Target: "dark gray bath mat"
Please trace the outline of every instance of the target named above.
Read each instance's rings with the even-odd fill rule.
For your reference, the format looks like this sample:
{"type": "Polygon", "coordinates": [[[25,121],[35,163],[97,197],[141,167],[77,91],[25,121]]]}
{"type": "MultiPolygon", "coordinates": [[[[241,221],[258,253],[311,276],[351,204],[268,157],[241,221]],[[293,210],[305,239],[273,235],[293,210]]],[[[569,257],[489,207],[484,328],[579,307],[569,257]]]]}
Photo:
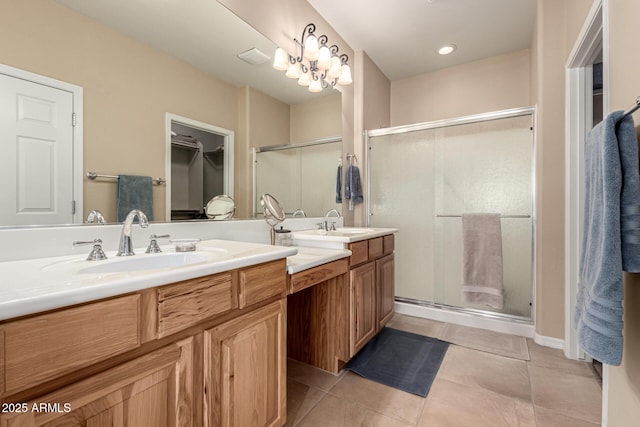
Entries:
{"type": "Polygon", "coordinates": [[[427,395],[447,350],[449,343],[433,338],[385,327],[382,331],[367,344],[349,363],[346,368],[370,380],[404,391],[424,397],[427,395]]]}

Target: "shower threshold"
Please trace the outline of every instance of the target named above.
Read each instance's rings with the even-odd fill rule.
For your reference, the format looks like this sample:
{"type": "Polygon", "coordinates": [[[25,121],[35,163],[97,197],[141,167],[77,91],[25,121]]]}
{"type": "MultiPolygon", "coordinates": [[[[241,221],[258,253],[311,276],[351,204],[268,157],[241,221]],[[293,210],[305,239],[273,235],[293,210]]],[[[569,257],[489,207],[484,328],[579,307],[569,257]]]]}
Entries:
{"type": "Polygon", "coordinates": [[[395,297],[395,309],[397,313],[402,314],[471,327],[475,327],[488,330],[533,338],[535,332],[533,320],[525,317],[500,313],[490,312],[482,310],[459,307],[400,297],[395,297]]]}

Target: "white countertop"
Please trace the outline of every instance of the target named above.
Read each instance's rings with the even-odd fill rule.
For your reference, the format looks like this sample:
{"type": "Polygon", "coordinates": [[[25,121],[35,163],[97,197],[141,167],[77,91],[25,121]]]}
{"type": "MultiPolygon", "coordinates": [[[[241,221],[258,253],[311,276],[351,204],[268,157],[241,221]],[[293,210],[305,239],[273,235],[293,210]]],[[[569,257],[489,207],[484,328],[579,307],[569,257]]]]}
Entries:
{"type": "Polygon", "coordinates": [[[296,231],[292,231],[292,240],[296,246],[307,246],[331,248],[339,248],[344,246],[344,244],[365,240],[395,233],[399,230],[395,228],[377,228],[355,227],[340,227],[333,231],[326,231],[317,229],[296,231]]]}
{"type": "Polygon", "coordinates": [[[162,245],[162,254],[144,254],[144,248],[137,248],[134,257],[116,257],[115,252],[107,252],[108,259],[103,261],[85,261],[89,248],[82,254],[0,262],[0,320],[17,317],[137,291],[283,258],[287,257],[287,273],[292,274],[349,256],[351,251],[344,249],[344,244],[395,233],[398,229],[384,228],[340,228],[326,233],[316,230],[308,230],[292,233],[292,237],[297,246],[285,247],[217,239],[201,241],[196,251],[184,254],[176,253],[171,245],[162,245]],[[181,265],[188,259],[188,265],[181,265]]]}
{"type": "Polygon", "coordinates": [[[193,264],[175,267],[154,268],[142,270],[103,273],[90,270],[110,269],[111,264],[128,261],[134,258],[136,263],[153,262],[153,257],[168,255],[167,259],[179,259],[178,253],[174,253],[172,245],[161,246],[164,254],[144,254],[145,247],[136,249],[136,255],[132,257],[116,257],[114,252],[107,252],[108,259],[103,261],[86,261],[85,256],[73,255],[18,261],[0,262],[0,320],[16,317],[136,291],[239,268],[287,257],[297,253],[297,247],[286,247],[222,240],[205,240],[198,245],[196,252],[190,252],[186,254],[198,254],[193,264]]]}
{"type": "Polygon", "coordinates": [[[304,270],[337,260],[348,257],[353,253],[349,250],[343,249],[328,249],[309,247],[294,247],[298,250],[297,254],[293,255],[287,257],[287,270],[289,274],[294,274],[304,270]]]}

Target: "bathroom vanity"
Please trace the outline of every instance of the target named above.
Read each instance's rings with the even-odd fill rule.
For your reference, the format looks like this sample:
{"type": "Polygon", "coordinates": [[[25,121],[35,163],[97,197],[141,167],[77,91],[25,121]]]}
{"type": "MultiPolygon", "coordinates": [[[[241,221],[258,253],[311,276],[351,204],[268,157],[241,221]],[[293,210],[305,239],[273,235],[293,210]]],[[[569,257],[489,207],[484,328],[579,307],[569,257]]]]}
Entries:
{"type": "Polygon", "coordinates": [[[345,228],[322,234],[320,229],[293,233],[293,239],[299,245],[348,250],[350,256],[311,269],[295,272],[289,276],[289,295],[287,303],[287,344],[289,357],[333,373],[338,373],[349,360],[394,316],[394,237],[395,229],[349,229],[345,228]]]}
{"type": "MultiPolygon", "coordinates": [[[[296,250],[235,242],[205,241],[212,249],[230,244],[239,250],[216,262],[201,263],[151,274],[157,280],[180,269],[182,275],[195,277],[153,287],[145,286],[148,274],[139,273],[140,280],[135,280],[136,272],[97,275],[84,281],[86,299],[92,299],[89,283],[97,289],[141,286],[139,290],[32,314],[27,298],[6,307],[14,312],[22,307],[24,315],[0,321],[0,374],[1,426],[101,425],[164,426],[283,425],[286,417],[286,306],[287,278],[285,257],[296,250]],[[207,270],[220,272],[200,275],[207,270]]],[[[14,263],[19,270],[30,264],[34,270],[23,274],[24,278],[43,268],[50,279],[61,285],[52,294],[75,286],[73,281],[57,280],[73,276],[74,262],[61,261],[53,265],[32,265],[27,261],[14,263]]],[[[72,292],[67,295],[68,301],[73,300],[72,292]]]]}
{"type": "Polygon", "coordinates": [[[0,427],[69,425],[202,426],[280,426],[286,422],[286,360],[288,356],[335,373],[380,329],[393,313],[393,229],[362,232],[332,241],[345,231],[338,230],[323,237],[312,247],[281,247],[225,240],[203,240],[195,252],[180,254],[164,247],[162,253],[110,258],[100,262],[85,261],[86,256],[70,255],[0,262],[0,321],[0,427]]]}

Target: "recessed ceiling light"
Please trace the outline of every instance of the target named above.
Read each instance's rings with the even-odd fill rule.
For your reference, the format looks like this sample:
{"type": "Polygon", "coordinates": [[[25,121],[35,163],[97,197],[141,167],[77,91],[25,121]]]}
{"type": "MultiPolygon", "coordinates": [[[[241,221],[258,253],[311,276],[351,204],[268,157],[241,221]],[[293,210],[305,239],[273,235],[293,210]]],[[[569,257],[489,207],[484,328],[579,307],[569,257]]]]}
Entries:
{"type": "Polygon", "coordinates": [[[457,46],[453,44],[449,44],[449,45],[442,46],[438,51],[439,54],[442,55],[446,55],[450,54],[456,50],[457,48],[457,46]]]}

